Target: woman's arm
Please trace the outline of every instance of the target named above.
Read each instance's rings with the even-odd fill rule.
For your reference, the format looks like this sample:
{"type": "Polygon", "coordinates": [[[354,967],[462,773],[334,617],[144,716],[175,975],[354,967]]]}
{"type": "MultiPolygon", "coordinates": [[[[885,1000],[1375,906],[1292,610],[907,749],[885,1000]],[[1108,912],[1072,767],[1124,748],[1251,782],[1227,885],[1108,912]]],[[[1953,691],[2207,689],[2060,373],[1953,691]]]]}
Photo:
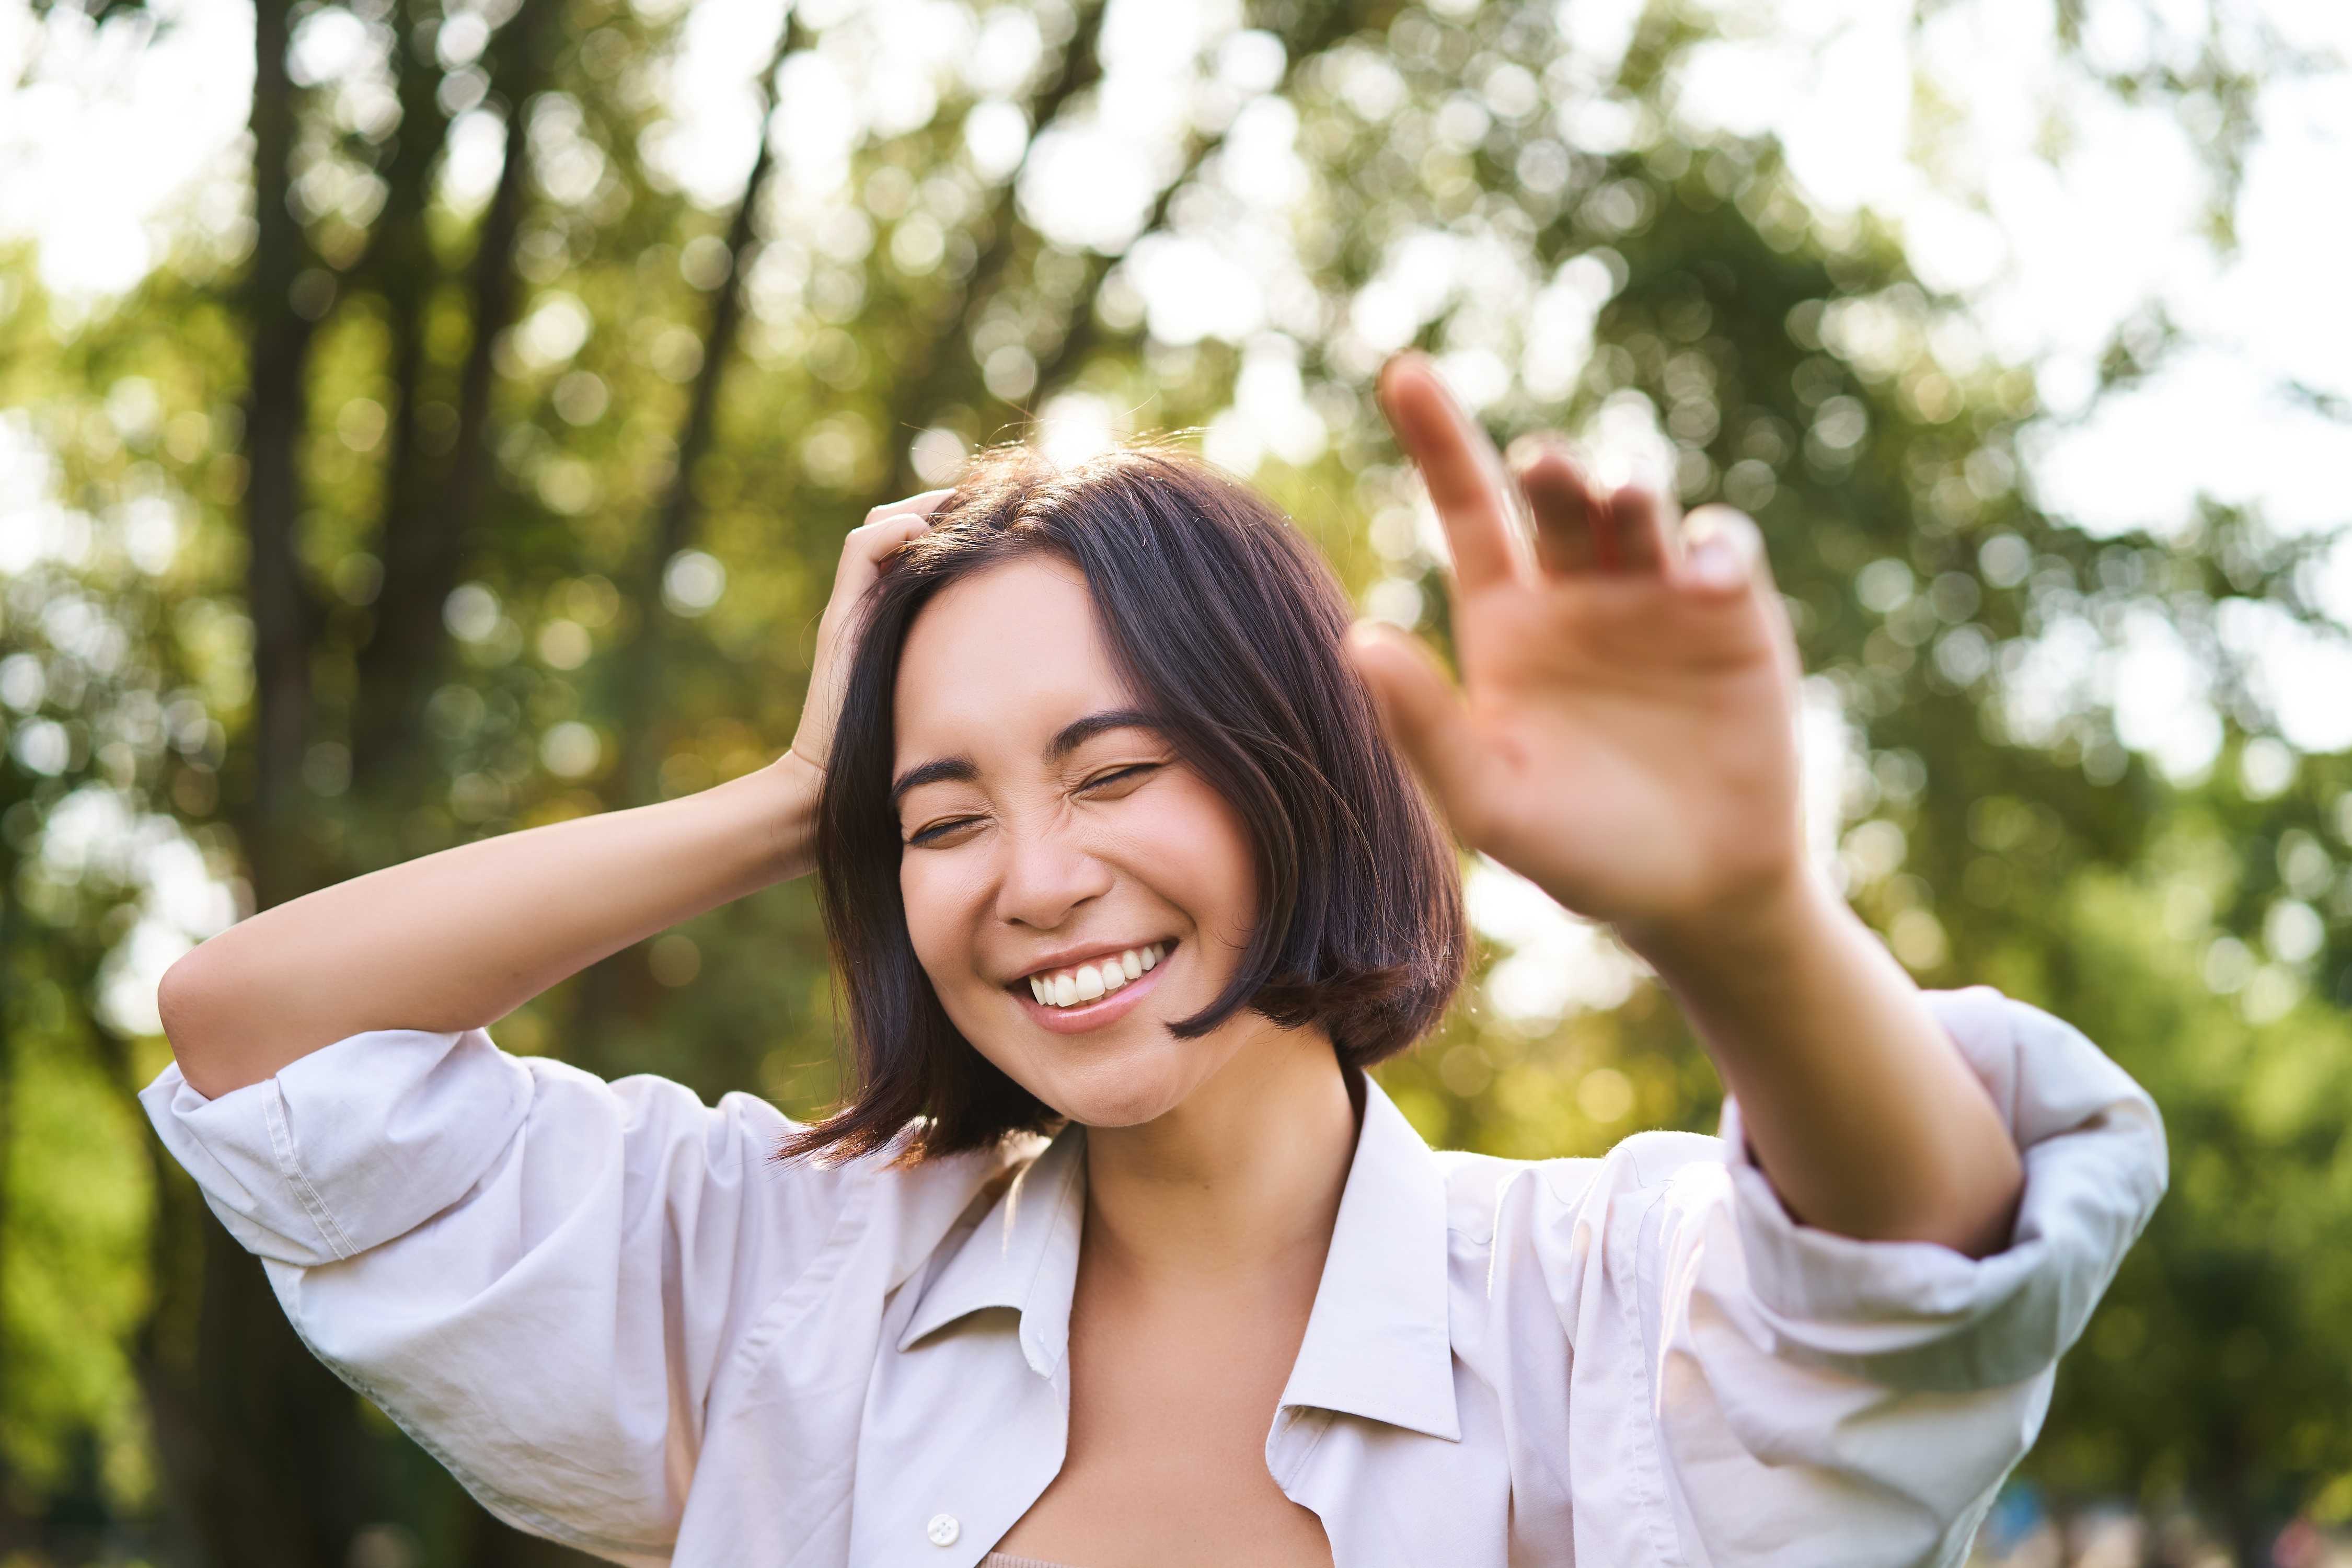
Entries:
{"type": "Polygon", "coordinates": [[[1806,867],[1776,900],[1681,928],[1629,937],[1678,999],[1738,1101],[1748,1143],[1790,1214],[1805,1223],[1861,1239],[1930,1239],[1978,1258],[2006,1247],[2023,1174],[2020,1158],[1992,1103],[1907,973],[1834,890],[1806,867]]]}
{"type": "Polygon", "coordinates": [[[789,752],[765,769],[688,797],[499,836],[367,874],[265,910],[223,931],[178,961],[164,975],[158,1000],[164,1028],[188,1083],[210,1099],[265,1079],[313,1050],[368,1029],[461,1030],[488,1024],[598,959],[696,914],[804,869],[816,774],[789,752]]]}
{"type": "Polygon", "coordinates": [[[858,601],[889,551],[921,531],[939,491],[878,510],[849,535],[822,624],[808,700],[792,750],[764,769],[688,797],[500,836],[370,873],[260,912],[207,941],[166,971],[158,999],[164,1028],[188,1084],[209,1099],[262,1080],[310,1052],[367,1029],[454,1031],[487,1025],[599,959],[705,910],[810,869],[816,802],[858,601]]]}
{"type": "Polygon", "coordinates": [[[1536,447],[1512,486],[1498,456],[1420,356],[1405,355],[1384,373],[1381,396],[1404,447],[1419,463],[1452,546],[1460,696],[1411,641],[1365,627],[1356,651],[1400,741],[1465,842],[1528,877],[1569,908],[1612,923],[1673,988],[1738,1100],[1751,1146],[1790,1209],[1810,1225],[1863,1239],[1929,1239],[1979,1257],[2005,1245],[2023,1170],[1995,1109],[1901,968],[1811,868],[1803,839],[1796,747],[1799,668],[1793,638],[1752,521],[1713,507],[1679,527],[1659,499],[1635,488],[1598,494],[1559,447],[1536,447]]]}

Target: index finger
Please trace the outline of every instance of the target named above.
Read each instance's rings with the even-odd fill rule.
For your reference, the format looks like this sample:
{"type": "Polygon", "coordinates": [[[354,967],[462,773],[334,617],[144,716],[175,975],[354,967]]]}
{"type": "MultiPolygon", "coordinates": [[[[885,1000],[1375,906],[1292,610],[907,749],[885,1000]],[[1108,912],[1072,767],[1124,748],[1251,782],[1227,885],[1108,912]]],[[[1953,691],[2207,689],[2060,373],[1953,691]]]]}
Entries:
{"type": "Polygon", "coordinates": [[[1420,468],[1448,541],[1457,584],[1469,591],[1521,575],[1524,552],[1501,460],[1486,434],[1470,420],[1425,355],[1410,353],[1397,355],[1385,365],[1379,383],[1380,401],[1405,451],[1420,468]]]}
{"type": "Polygon", "coordinates": [[[952,491],[952,487],[941,487],[876,507],[869,511],[862,527],[870,527],[902,517],[928,517],[952,491]]]}
{"type": "Polygon", "coordinates": [[[930,514],[950,491],[942,488],[873,509],[864,522],[851,529],[845,537],[828,608],[855,604],[879,574],[883,561],[894,551],[929,529],[930,514]]]}
{"type": "Polygon", "coordinates": [[[844,567],[854,560],[875,568],[887,552],[924,531],[929,525],[930,515],[952,490],[941,488],[874,508],[864,521],[851,530],[844,541],[844,567]]]}

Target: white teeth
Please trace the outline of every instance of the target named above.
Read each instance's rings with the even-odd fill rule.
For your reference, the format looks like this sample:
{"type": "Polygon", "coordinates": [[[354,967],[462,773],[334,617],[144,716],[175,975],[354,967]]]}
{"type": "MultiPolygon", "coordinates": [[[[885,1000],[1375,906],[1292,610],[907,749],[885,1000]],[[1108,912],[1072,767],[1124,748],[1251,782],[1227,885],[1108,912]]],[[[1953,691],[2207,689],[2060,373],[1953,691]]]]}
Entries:
{"type": "Polygon", "coordinates": [[[1066,1007],[1116,992],[1157,966],[1166,953],[1165,944],[1156,942],[1051,974],[1034,974],[1027,977],[1033,997],[1043,1006],[1066,1007]]]}

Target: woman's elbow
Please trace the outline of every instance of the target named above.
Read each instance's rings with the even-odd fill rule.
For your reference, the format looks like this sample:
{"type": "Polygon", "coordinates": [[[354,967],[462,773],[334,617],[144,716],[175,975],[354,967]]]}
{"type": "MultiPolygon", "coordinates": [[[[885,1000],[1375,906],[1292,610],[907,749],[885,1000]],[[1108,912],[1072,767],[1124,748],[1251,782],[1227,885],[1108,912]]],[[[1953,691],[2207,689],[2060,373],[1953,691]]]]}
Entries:
{"type": "Polygon", "coordinates": [[[221,1026],[219,998],[222,992],[217,960],[201,945],[175,961],[162,975],[157,993],[157,1009],[162,1029],[184,1076],[203,1091],[203,1080],[216,1075],[207,1071],[218,1056],[226,1032],[221,1026]]]}
{"type": "Polygon", "coordinates": [[[160,980],[157,995],[157,1009],[163,1033],[176,1055],[184,1054],[194,1037],[195,1020],[199,1008],[197,994],[201,986],[199,952],[194,949],[168,966],[160,980]]]}

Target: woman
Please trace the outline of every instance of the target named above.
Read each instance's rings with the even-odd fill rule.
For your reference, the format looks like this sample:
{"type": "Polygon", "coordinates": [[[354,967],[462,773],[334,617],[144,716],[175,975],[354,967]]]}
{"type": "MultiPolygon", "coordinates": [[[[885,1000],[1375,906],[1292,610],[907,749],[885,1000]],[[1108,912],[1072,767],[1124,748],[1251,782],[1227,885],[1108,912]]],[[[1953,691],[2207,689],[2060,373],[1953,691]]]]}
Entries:
{"type": "Polygon", "coordinates": [[[1449,531],[1463,695],[1407,639],[1349,630],[1338,590],[1270,507],[1198,465],[1140,452],[1055,475],[1014,454],[984,460],[961,488],[877,514],[845,544],[800,733],[774,765],[692,797],[469,845],[326,889],[236,925],[173,966],[161,1001],[177,1061],[145,1093],[157,1130],[269,1275],[304,1340],[509,1521],[625,1563],[1224,1565],[1951,1563],[2046,1408],[2053,1370],[2163,1188],[2163,1136],[2146,1095],[2065,1025],[1985,991],[1924,996],[1809,867],[1797,810],[1794,649],[1750,522],[1713,510],[1679,527],[1643,491],[1597,496],[1556,449],[1509,477],[1422,359],[1388,370],[1381,397],[1449,531]],[[1451,853],[1383,736],[1380,713],[1461,837],[1618,931],[1673,989],[1733,1091],[1721,1139],[1646,1132],[1595,1162],[1433,1156],[1362,1068],[1427,1028],[1459,980],[1465,942],[1451,853]],[[744,1094],[707,1109],[678,1086],[504,1056],[483,1026],[600,956],[816,864],[861,1070],[840,1115],[800,1127],[744,1094]]]}

